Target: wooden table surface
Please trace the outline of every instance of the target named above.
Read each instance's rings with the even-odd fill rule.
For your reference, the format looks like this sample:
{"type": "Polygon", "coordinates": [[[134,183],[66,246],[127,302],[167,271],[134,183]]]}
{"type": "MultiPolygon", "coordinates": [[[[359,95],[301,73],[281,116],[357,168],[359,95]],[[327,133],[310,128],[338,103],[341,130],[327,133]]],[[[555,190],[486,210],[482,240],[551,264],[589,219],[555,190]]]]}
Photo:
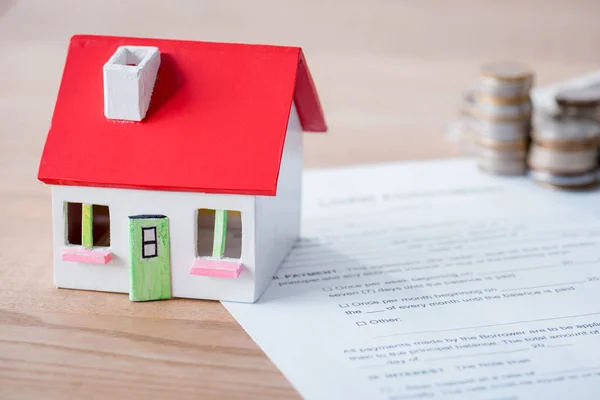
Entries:
{"type": "Polygon", "coordinates": [[[298,398],[296,391],[218,302],[181,300],[132,304],[126,295],[55,289],[52,282],[50,189],[36,181],[37,168],[59,83],[69,38],[74,33],[87,33],[295,45],[303,46],[321,96],[331,131],[326,135],[305,135],[306,163],[309,167],[449,156],[456,153],[444,140],[444,126],[455,117],[461,93],[473,83],[479,63],[491,60],[517,59],[534,66],[539,83],[547,83],[598,68],[600,61],[600,26],[598,19],[600,4],[595,0],[562,2],[457,0],[453,1],[330,0],[212,1],[106,0],[98,1],[0,0],[0,399],[101,399],[158,398],[173,399],[222,398],[267,399],[298,398]]]}

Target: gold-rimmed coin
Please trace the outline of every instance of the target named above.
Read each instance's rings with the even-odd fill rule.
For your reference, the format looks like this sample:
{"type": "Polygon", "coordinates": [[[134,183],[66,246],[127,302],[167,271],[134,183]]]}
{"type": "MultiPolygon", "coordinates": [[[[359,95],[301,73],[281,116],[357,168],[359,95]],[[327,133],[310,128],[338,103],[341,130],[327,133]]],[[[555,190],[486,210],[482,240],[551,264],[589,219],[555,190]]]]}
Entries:
{"type": "Polygon", "coordinates": [[[600,106],[600,86],[585,87],[587,88],[565,90],[561,91],[556,94],[555,99],[558,105],[570,107],[581,107],[585,108],[592,107],[596,107],[600,106]]]}
{"type": "Polygon", "coordinates": [[[527,164],[528,168],[532,171],[535,171],[540,174],[546,174],[543,176],[549,175],[562,177],[569,178],[579,177],[579,176],[595,174],[597,175],[597,169],[595,168],[590,169],[586,170],[582,170],[577,172],[572,172],[558,171],[551,168],[541,168],[537,167],[527,164]]]}
{"type": "Polygon", "coordinates": [[[597,149],[599,142],[598,138],[582,140],[578,141],[569,141],[549,140],[541,139],[538,135],[535,140],[535,145],[548,149],[566,152],[572,152],[591,151],[597,149]]]}
{"type": "Polygon", "coordinates": [[[521,176],[525,174],[527,170],[525,162],[519,161],[509,161],[494,159],[495,158],[478,157],[478,168],[482,171],[495,175],[510,176],[521,176]]]}
{"type": "Polygon", "coordinates": [[[502,141],[514,141],[526,138],[529,136],[530,128],[530,119],[526,119],[518,121],[490,121],[482,119],[478,119],[473,125],[474,128],[480,135],[502,141]]]}
{"type": "Polygon", "coordinates": [[[529,175],[535,182],[555,188],[560,189],[572,189],[576,190],[581,189],[589,189],[595,187],[598,183],[597,174],[596,170],[576,175],[572,175],[558,174],[541,170],[531,169],[529,175]]]}
{"type": "Polygon", "coordinates": [[[480,135],[475,139],[478,145],[497,150],[502,151],[523,151],[527,149],[529,140],[525,137],[519,138],[515,140],[499,140],[481,135],[480,135]]]}
{"type": "Polygon", "coordinates": [[[480,76],[483,78],[491,79],[503,82],[527,82],[532,80],[533,76],[533,71],[527,66],[523,64],[515,62],[497,62],[493,63],[484,64],[481,68],[480,76]]]}
{"type": "Polygon", "coordinates": [[[532,179],[536,184],[542,187],[554,190],[574,192],[587,192],[596,190],[598,187],[598,182],[596,181],[588,184],[576,185],[559,185],[541,181],[540,180],[532,179]]]}
{"type": "Polygon", "coordinates": [[[509,162],[518,161],[524,163],[526,159],[527,155],[526,150],[499,150],[480,146],[477,150],[477,155],[481,158],[495,159],[500,161],[509,162]]]}
{"type": "Polygon", "coordinates": [[[534,141],[544,147],[567,151],[574,151],[585,150],[591,147],[595,147],[600,142],[600,124],[593,119],[579,118],[561,115],[536,115],[533,120],[532,137],[534,141]],[[576,149],[574,150],[565,150],[567,149],[576,149]]]}
{"type": "Polygon", "coordinates": [[[528,154],[528,163],[531,168],[538,170],[550,171],[553,173],[566,175],[575,174],[581,174],[597,168],[597,148],[591,150],[566,152],[557,150],[544,148],[533,142],[528,154]]]}
{"type": "Polygon", "coordinates": [[[478,92],[473,94],[475,100],[478,102],[486,103],[494,105],[504,106],[530,104],[531,102],[530,96],[527,94],[521,94],[514,97],[501,97],[492,95],[485,93],[478,92]]]}
{"type": "Polygon", "coordinates": [[[469,111],[470,115],[474,117],[479,119],[484,120],[491,122],[523,122],[531,120],[531,114],[530,110],[525,110],[520,114],[510,115],[496,114],[490,113],[480,109],[476,108],[469,111]]]}

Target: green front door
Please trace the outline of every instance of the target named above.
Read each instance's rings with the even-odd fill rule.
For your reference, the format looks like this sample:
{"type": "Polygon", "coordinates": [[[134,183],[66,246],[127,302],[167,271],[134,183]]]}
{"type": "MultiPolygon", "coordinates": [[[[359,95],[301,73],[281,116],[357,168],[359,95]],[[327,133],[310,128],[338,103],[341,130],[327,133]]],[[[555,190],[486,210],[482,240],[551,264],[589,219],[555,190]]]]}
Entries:
{"type": "Polygon", "coordinates": [[[169,228],[168,217],[161,215],[138,215],[129,217],[130,276],[130,301],[145,301],[163,299],[171,298],[170,275],[170,261],[169,228]]]}

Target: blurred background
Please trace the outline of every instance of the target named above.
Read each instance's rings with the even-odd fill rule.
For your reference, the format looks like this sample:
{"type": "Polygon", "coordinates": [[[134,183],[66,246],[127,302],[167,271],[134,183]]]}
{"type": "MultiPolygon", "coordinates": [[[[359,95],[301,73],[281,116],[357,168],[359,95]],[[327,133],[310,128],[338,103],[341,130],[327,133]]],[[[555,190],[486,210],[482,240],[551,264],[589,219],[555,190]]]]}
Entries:
{"type": "Polygon", "coordinates": [[[0,144],[5,150],[0,153],[0,178],[5,181],[10,173],[12,184],[30,184],[35,177],[39,157],[51,116],[70,35],[81,33],[291,45],[303,47],[323,104],[330,129],[328,136],[306,135],[306,165],[311,167],[437,157],[456,155],[456,150],[444,141],[444,127],[456,117],[461,94],[474,83],[480,63],[489,61],[516,60],[529,64],[536,73],[536,83],[544,84],[598,68],[600,57],[597,44],[600,39],[600,2],[589,0],[563,2],[543,1],[493,1],[459,0],[455,1],[339,0],[200,1],[114,0],[92,1],[62,0],[0,0],[0,144]]]}

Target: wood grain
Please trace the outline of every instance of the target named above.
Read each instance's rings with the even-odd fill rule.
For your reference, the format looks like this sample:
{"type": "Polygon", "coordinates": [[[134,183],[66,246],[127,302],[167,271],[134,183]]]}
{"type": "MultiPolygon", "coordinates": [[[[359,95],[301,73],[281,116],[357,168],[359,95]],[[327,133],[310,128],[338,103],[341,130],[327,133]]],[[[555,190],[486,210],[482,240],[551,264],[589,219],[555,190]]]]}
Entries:
{"type": "Polygon", "coordinates": [[[0,398],[4,399],[209,398],[277,399],[298,397],[297,393],[219,303],[184,300],[132,304],[125,295],[54,289],[52,285],[50,190],[35,179],[39,158],[52,113],[69,37],[75,32],[206,40],[300,45],[304,48],[327,114],[330,131],[327,135],[305,135],[307,167],[449,156],[457,154],[444,140],[443,129],[455,116],[461,93],[471,85],[479,64],[488,61],[515,59],[533,66],[537,82],[546,83],[598,68],[600,60],[597,44],[600,37],[599,2],[591,0],[565,2],[473,1],[309,0],[290,2],[278,0],[203,2],[196,1],[122,0],[81,1],[71,0],[0,0],[0,398]]]}

